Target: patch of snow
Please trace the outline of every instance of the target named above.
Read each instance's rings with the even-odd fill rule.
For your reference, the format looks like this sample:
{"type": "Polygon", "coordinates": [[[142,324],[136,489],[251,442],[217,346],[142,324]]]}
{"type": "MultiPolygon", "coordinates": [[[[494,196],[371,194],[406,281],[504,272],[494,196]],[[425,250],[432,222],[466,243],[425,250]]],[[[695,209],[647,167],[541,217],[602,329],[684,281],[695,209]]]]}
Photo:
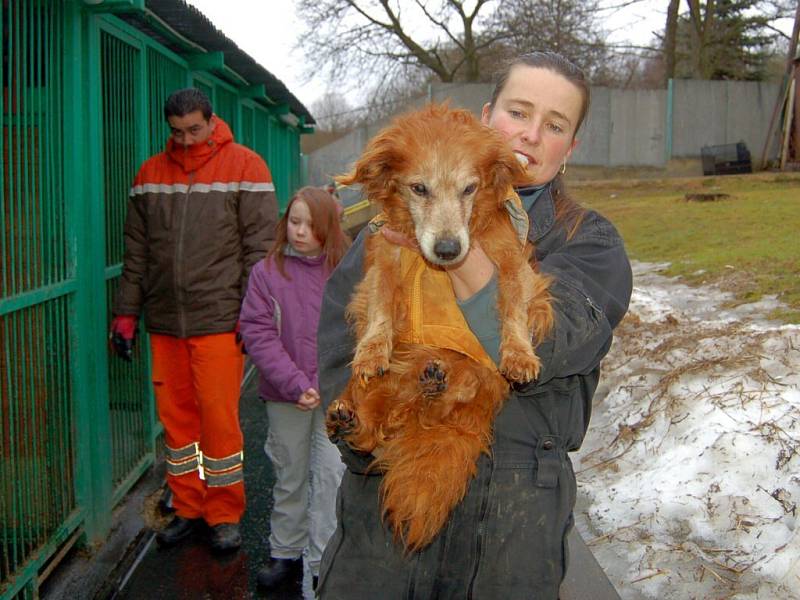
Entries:
{"type": "Polygon", "coordinates": [[[581,450],[573,457],[580,490],[575,523],[624,600],[682,600],[691,598],[800,599],[800,536],[796,527],[800,497],[800,327],[769,322],[762,315],[780,305],[774,297],[731,309],[721,308],[732,296],[713,287],[693,288],[657,273],[666,265],[634,264],[634,291],[629,314],[619,328],[612,350],[603,365],[603,378],[596,394],[591,427],[581,450]]]}

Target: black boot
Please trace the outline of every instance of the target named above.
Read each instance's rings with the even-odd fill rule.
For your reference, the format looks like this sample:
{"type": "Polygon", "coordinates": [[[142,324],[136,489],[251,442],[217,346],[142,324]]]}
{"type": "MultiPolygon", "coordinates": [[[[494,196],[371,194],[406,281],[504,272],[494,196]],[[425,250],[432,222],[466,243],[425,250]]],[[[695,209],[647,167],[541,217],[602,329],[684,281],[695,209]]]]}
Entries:
{"type": "Polygon", "coordinates": [[[257,581],[258,585],[268,589],[273,588],[289,583],[302,584],[303,572],[302,558],[290,559],[270,558],[264,567],[259,570],[257,574],[257,581]]]}
{"type": "Polygon", "coordinates": [[[191,535],[202,525],[203,521],[201,518],[190,519],[175,515],[168,525],[161,531],[157,533],[156,540],[159,546],[164,547],[168,547],[173,546],[191,535]]]}
{"type": "Polygon", "coordinates": [[[211,540],[211,547],[213,551],[220,553],[232,552],[238,550],[241,545],[241,539],[239,523],[222,523],[212,527],[211,540]]]}

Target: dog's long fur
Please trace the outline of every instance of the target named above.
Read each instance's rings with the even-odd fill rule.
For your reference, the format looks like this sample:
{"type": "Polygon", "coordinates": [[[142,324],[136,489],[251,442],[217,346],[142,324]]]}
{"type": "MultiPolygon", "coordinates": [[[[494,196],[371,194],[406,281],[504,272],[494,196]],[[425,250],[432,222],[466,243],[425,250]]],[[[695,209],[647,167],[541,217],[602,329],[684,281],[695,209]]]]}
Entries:
{"type": "Polygon", "coordinates": [[[383,208],[388,227],[418,242],[423,258],[436,269],[461,262],[475,239],[496,266],[498,282],[498,312],[502,323],[499,372],[453,350],[396,342],[395,333],[407,317],[398,307],[405,294],[398,276],[400,249],[378,233],[366,239],[365,274],[347,308],[358,338],[349,385],[328,411],[328,432],[333,439],[342,438],[355,450],[377,455],[372,467],[383,471],[382,494],[383,515],[409,552],[424,548],[440,530],[454,506],[463,498],[481,452],[488,452],[492,437],[492,422],[509,390],[508,380],[518,382],[535,379],[541,366],[530,341],[538,342],[548,334],[553,322],[547,278],[533,271],[504,205],[512,183],[524,180],[524,170],[499,134],[482,125],[470,112],[431,104],[422,110],[400,117],[371,140],[351,173],[338,179],[344,185],[361,184],[364,193],[383,208]]]}

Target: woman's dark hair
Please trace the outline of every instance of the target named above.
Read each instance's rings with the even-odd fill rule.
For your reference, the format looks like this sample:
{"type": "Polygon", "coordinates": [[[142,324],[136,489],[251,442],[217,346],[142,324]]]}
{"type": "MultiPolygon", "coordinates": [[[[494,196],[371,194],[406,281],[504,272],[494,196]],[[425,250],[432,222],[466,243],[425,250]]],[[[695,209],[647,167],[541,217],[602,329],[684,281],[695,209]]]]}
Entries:
{"type": "MultiPolygon", "coordinates": [[[[589,84],[582,70],[562,55],[551,51],[538,51],[520,55],[508,61],[495,76],[495,85],[489,105],[492,111],[500,94],[505,86],[514,67],[521,66],[546,69],[560,75],[577,87],[582,96],[582,104],[580,116],[573,133],[573,138],[577,133],[584,120],[589,108],[591,94],[589,84]]],[[[566,229],[568,240],[575,234],[582,221],[584,213],[583,207],[571,198],[567,191],[561,175],[557,175],[553,181],[551,191],[556,211],[556,221],[562,224],[566,229]]]]}
{"type": "Polygon", "coordinates": [[[167,120],[172,116],[182,117],[197,110],[201,111],[205,120],[208,121],[211,117],[213,113],[212,106],[208,98],[201,90],[194,88],[186,88],[173,92],[168,98],[164,107],[164,115],[167,120]]]}
{"type": "Polygon", "coordinates": [[[287,234],[289,214],[294,203],[301,200],[308,207],[312,222],[312,230],[315,237],[320,242],[322,247],[321,251],[326,257],[325,265],[331,273],[350,246],[350,241],[341,226],[339,212],[339,204],[332,195],[323,189],[311,186],[306,186],[297,191],[289,202],[283,215],[276,226],[276,238],[273,246],[267,257],[267,261],[273,261],[282,275],[288,278],[284,268],[284,248],[289,243],[287,234]]]}
{"type": "Polygon", "coordinates": [[[489,105],[492,110],[498,98],[506,84],[513,68],[519,66],[547,69],[560,75],[578,88],[582,95],[583,102],[580,117],[574,131],[573,136],[577,133],[588,111],[590,100],[590,88],[583,72],[580,68],[560,54],[548,51],[538,51],[520,55],[506,62],[501,70],[495,74],[495,85],[489,105]]]}

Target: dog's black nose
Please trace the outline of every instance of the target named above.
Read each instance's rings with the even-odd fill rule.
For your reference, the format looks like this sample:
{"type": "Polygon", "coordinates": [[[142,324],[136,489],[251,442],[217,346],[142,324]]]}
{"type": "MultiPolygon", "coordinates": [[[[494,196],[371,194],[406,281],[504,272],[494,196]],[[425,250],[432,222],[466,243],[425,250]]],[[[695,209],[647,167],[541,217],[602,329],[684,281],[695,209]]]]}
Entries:
{"type": "Polygon", "coordinates": [[[434,254],[441,259],[447,261],[452,260],[460,254],[461,250],[460,242],[456,239],[441,239],[436,242],[434,246],[434,254]]]}

